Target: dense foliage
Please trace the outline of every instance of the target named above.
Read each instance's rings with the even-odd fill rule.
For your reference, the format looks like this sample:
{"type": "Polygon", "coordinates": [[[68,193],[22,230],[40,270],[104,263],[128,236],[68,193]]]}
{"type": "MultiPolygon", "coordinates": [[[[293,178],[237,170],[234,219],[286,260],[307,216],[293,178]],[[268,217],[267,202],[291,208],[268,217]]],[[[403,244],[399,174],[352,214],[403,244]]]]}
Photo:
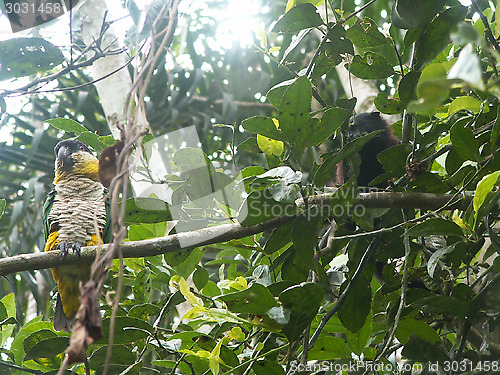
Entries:
{"type": "MultiPolygon", "coordinates": [[[[153,184],[169,184],[174,193],[165,210],[141,214],[141,204],[127,212],[129,241],[164,237],[168,219],[180,219],[175,232],[232,222],[247,228],[273,222],[263,233],[154,257],[124,259],[124,290],[115,327],[111,373],[255,374],[316,373],[412,373],[410,369],[446,373],[498,373],[500,350],[498,285],[500,240],[498,232],[500,163],[499,12],[491,2],[475,1],[468,7],[455,0],[377,0],[361,11],[350,2],[311,0],[263,1],[265,32],[252,48],[213,49],[216,20],[196,12],[181,18],[171,49],[173,57],[158,66],[148,90],[147,115],[153,133],[145,136],[145,177],[153,184]],[[377,132],[352,140],[346,135],[358,94],[342,87],[340,66],[345,65],[352,76],[373,82],[379,93],[373,101],[378,111],[389,116],[391,129],[403,142],[377,155],[386,173],[371,184],[389,180],[386,192],[407,198],[405,205],[358,188],[359,151],[377,132]],[[146,172],[154,161],[147,142],[195,124],[202,150],[179,147],[164,159],[166,174],[159,176],[146,172]],[[324,189],[335,177],[342,160],[345,182],[339,189],[324,189]],[[356,205],[362,194],[375,202],[371,207],[356,205]],[[447,205],[447,199],[461,199],[460,205],[447,205]],[[230,186],[232,196],[216,193],[230,186]],[[444,197],[438,205],[427,200],[444,197]],[[320,192],[327,194],[318,205],[320,192]]],[[[40,211],[52,177],[52,148],[60,137],[77,136],[99,152],[112,141],[94,88],[86,86],[71,91],[33,96],[19,114],[6,113],[2,103],[2,124],[11,128],[12,140],[0,143],[0,196],[7,206],[0,222],[0,250],[3,257],[43,249],[40,211]]],[[[55,372],[60,365],[69,335],[54,331],[50,322],[53,280],[45,269],[2,278],[0,312],[1,373],[21,373],[21,368],[55,372]]],[[[88,348],[89,368],[101,374],[107,347],[107,338],[88,348]]],[[[89,82],[82,70],[57,79],[59,89],[89,82]]],[[[43,57],[55,59],[45,69],[56,69],[62,58],[56,46],[44,44],[43,57]]],[[[106,285],[107,297],[116,291],[118,262],[106,285]]],[[[111,307],[108,298],[102,298],[105,332],[108,333],[111,307]]],[[[49,43],[28,38],[3,47],[14,51],[24,44],[49,43]]],[[[23,72],[34,75],[41,68],[34,63],[23,72]]],[[[227,6],[221,1],[206,1],[214,8],[227,6]]]]}

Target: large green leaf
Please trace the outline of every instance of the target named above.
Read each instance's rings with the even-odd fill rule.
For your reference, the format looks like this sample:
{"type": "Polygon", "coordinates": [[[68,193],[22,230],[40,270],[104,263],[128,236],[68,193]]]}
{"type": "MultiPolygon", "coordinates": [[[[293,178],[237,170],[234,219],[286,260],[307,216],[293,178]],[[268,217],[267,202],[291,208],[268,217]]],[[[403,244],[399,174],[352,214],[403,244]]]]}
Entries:
{"type": "Polygon", "coordinates": [[[409,235],[414,236],[425,236],[434,235],[461,236],[463,235],[462,229],[456,224],[453,221],[442,218],[432,218],[427,220],[412,227],[409,231],[409,235]]]}
{"type": "Polygon", "coordinates": [[[56,118],[52,119],[48,119],[44,121],[50,124],[54,127],[65,132],[70,133],[75,133],[76,135],[80,135],[81,133],[88,132],[88,130],[83,126],[77,122],[71,119],[65,118],[56,118]]]}
{"type": "Polygon", "coordinates": [[[277,202],[273,197],[269,190],[265,190],[263,191],[254,191],[249,195],[243,204],[238,214],[237,221],[244,226],[249,226],[261,223],[274,218],[284,216],[294,216],[297,211],[297,207],[295,204],[287,202],[277,202]]]}
{"type": "Polygon", "coordinates": [[[392,66],[386,58],[376,53],[372,52],[367,52],[361,57],[360,55],[356,55],[352,61],[349,68],[351,73],[357,77],[363,79],[383,79],[389,77],[395,73],[392,66]]]}
{"type": "Polygon", "coordinates": [[[436,14],[443,6],[446,1],[444,0],[435,0],[431,1],[423,0],[398,0],[394,5],[392,13],[392,20],[396,27],[403,28],[411,28],[424,27],[436,14]]]}
{"type": "Polygon", "coordinates": [[[317,12],[317,10],[315,6],[309,3],[300,4],[292,8],[281,17],[273,28],[272,32],[297,32],[303,29],[315,27],[319,26],[323,24],[321,17],[317,12]]]}
{"type": "Polygon", "coordinates": [[[254,116],[243,121],[242,124],[243,129],[251,133],[258,134],[262,135],[275,140],[287,141],[288,139],[283,132],[276,128],[276,126],[272,118],[263,116],[254,116]]]}
{"type": "Polygon", "coordinates": [[[217,297],[217,299],[224,301],[228,307],[229,310],[236,313],[248,313],[258,315],[263,315],[273,307],[279,306],[273,296],[266,287],[258,283],[253,283],[252,286],[247,289],[217,297]]]}
{"type": "Polygon", "coordinates": [[[371,48],[383,45],[383,44],[387,43],[387,38],[378,30],[378,26],[373,19],[366,17],[363,19],[357,19],[355,24],[350,27],[347,31],[347,38],[355,45],[362,48],[371,48]]]}
{"type": "Polygon", "coordinates": [[[351,351],[348,346],[343,339],[336,337],[330,337],[324,336],[318,338],[313,347],[310,349],[308,357],[309,360],[331,360],[341,358],[349,358],[351,354],[351,351]]]}
{"type": "Polygon", "coordinates": [[[372,299],[371,292],[370,283],[365,277],[361,276],[356,280],[338,313],[338,316],[344,326],[351,332],[358,332],[363,327],[370,312],[372,299]]]}
{"type": "Polygon", "coordinates": [[[64,56],[58,48],[43,38],[16,38],[0,42],[0,80],[22,77],[32,75],[52,69],[60,64],[64,61],[64,56]]]}
{"type": "Polygon", "coordinates": [[[315,127],[313,128],[308,141],[307,140],[306,145],[310,146],[314,145],[318,145],[330,138],[351,115],[352,114],[342,108],[337,107],[333,107],[326,110],[321,119],[321,123],[317,123],[315,127]]]}
{"type": "Polygon", "coordinates": [[[307,143],[314,129],[314,124],[308,121],[312,97],[311,84],[306,76],[300,76],[293,84],[289,86],[282,98],[278,110],[278,117],[280,130],[285,134],[287,138],[291,140],[301,148],[307,143]],[[310,123],[313,127],[309,126],[310,123]]]}
{"type": "Polygon", "coordinates": [[[318,239],[317,235],[318,227],[322,218],[322,213],[318,206],[313,206],[301,215],[295,220],[292,232],[292,238],[295,249],[300,260],[303,264],[312,267],[314,255],[314,250],[318,239]]]}
{"type": "Polygon", "coordinates": [[[459,5],[447,9],[433,20],[416,43],[415,56],[415,69],[420,70],[438,56],[449,43],[449,36],[452,31],[456,29],[457,23],[463,20],[467,12],[467,7],[459,5]]]}
{"type": "Polygon", "coordinates": [[[406,318],[401,320],[396,331],[396,337],[401,343],[406,344],[412,334],[415,334],[422,339],[432,344],[440,341],[439,335],[436,330],[422,320],[418,320],[410,318],[406,318]]]}
{"type": "Polygon", "coordinates": [[[468,160],[478,161],[482,158],[479,153],[479,145],[470,126],[466,126],[466,124],[462,122],[456,122],[450,130],[450,138],[455,150],[463,159],[468,160]]]}
{"type": "Polygon", "coordinates": [[[302,284],[291,287],[283,291],[279,296],[279,298],[284,307],[290,310],[290,318],[288,323],[283,328],[283,332],[291,342],[292,342],[298,339],[316,315],[320,306],[323,301],[324,293],[322,287],[316,283],[302,283],[302,284]]]}

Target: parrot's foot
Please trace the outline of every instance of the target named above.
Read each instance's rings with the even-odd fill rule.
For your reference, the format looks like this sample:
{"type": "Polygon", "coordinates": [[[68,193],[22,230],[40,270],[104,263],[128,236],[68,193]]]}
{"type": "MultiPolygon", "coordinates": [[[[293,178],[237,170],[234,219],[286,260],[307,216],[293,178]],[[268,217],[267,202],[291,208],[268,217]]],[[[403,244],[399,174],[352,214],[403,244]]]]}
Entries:
{"type": "Polygon", "coordinates": [[[69,251],[69,249],[71,249],[73,253],[78,255],[79,257],[81,254],[81,244],[77,243],[73,243],[69,244],[65,241],[61,241],[58,246],[61,253],[63,259],[68,255],[69,251]]]}

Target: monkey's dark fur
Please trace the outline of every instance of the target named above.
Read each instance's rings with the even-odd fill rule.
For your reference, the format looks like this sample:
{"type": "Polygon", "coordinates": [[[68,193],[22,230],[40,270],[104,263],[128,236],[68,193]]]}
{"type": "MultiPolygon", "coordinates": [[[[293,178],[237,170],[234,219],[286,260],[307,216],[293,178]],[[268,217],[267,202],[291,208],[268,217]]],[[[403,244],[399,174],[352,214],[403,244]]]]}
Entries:
{"type": "MultiPolygon", "coordinates": [[[[349,127],[348,134],[349,138],[356,138],[378,130],[385,130],[376,137],[372,139],[364,145],[360,152],[361,161],[359,174],[357,178],[357,182],[358,186],[367,186],[375,178],[384,173],[383,167],[377,159],[377,155],[388,148],[393,146],[399,144],[399,140],[392,135],[392,131],[389,125],[380,116],[380,112],[373,112],[369,113],[362,113],[355,116],[353,124],[349,127]]],[[[384,187],[384,183],[375,186],[384,187]]]]}

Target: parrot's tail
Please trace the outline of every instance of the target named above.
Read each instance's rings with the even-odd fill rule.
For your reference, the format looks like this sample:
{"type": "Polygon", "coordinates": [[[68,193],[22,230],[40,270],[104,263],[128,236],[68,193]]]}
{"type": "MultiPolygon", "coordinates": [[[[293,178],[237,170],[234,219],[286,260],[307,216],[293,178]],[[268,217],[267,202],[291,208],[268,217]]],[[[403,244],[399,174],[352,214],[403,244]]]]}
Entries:
{"type": "Polygon", "coordinates": [[[64,314],[64,312],[60,294],[58,292],[57,296],[57,300],[55,308],[54,317],[54,329],[58,331],[71,332],[75,321],[75,317],[69,318],[64,314]]]}

